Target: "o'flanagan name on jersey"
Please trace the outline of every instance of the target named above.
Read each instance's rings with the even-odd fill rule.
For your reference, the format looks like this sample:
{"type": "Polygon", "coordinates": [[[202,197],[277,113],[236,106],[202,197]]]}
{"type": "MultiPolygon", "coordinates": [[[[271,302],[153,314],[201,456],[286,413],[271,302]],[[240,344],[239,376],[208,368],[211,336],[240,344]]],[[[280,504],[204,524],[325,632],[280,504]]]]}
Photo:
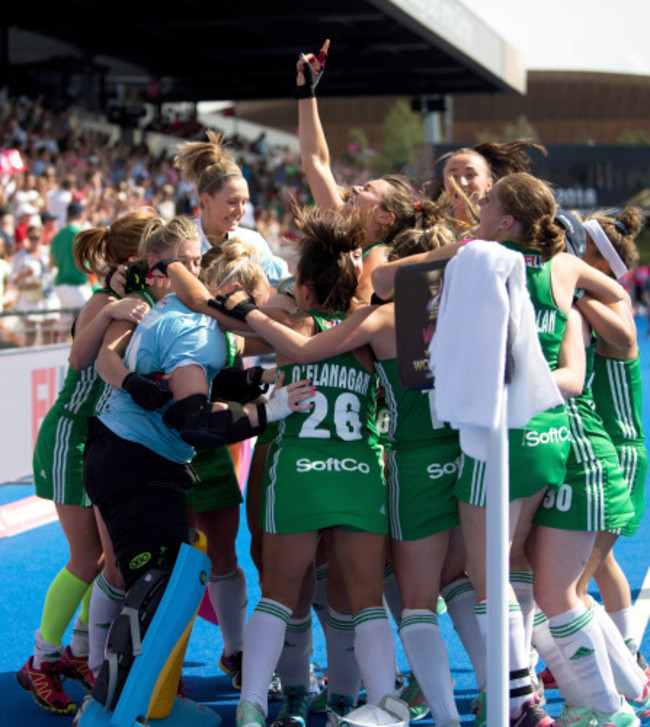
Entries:
{"type": "Polygon", "coordinates": [[[538,310],[536,313],[536,325],[538,333],[555,333],[556,317],[557,310],[548,309],[550,310],[538,310]]]}
{"type": "Polygon", "coordinates": [[[338,388],[364,395],[368,394],[371,378],[369,373],[361,371],[338,364],[316,363],[312,364],[294,365],[292,369],[291,376],[293,382],[305,379],[311,379],[314,386],[338,388]]]}

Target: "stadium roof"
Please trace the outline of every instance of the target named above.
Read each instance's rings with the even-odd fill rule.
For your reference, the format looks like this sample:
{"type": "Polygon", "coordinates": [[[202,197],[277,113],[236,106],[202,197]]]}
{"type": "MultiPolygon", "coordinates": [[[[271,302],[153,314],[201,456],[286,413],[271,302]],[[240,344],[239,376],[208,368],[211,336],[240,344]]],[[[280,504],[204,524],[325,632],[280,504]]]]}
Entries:
{"type": "Polygon", "coordinates": [[[325,37],[331,38],[330,61],[321,96],[422,95],[485,92],[524,93],[525,75],[518,53],[457,0],[322,0],[318,3],[293,0],[246,0],[242,3],[207,0],[185,0],[167,5],[149,0],[94,2],[87,0],[60,0],[38,6],[10,3],[3,11],[4,32],[0,39],[5,78],[31,79],[32,85],[40,78],[49,90],[63,73],[66,95],[90,98],[94,94],[113,96],[119,84],[160,93],[159,101],[243,100],[285,98],[292,93],[295,62],[300,51],[317,50],[325,37]]]}

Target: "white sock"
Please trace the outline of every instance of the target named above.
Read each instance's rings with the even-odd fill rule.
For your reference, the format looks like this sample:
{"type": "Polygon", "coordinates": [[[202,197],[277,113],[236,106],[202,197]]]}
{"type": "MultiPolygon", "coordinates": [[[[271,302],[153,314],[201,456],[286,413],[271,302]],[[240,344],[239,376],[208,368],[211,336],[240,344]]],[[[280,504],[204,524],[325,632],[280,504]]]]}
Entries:
{"type": "Polygon", "coordinates": [[[354,650],[355,638],[355,632],[353,620],[351,615],[335,611],[330,607],[328,613],[326,631],[327,669],[327,682],[328,696],[339,695],[351,697],[354,704],[356,704],[361,681],[361,677],[354,650]]]}
{"type": "Polygon", "coordinates": [[[223,576],[211,576],[208,585],[209,596],[220,626],[226,656],[231,656],[243,650],[244,631],[246,626],[247,604],[247,590],[245,577],[242,569],[238,568],[234,573],[223,576]]]}
{"type": "Polygon", "coordinates": [[[550,631],[579,685],[583,704],[606,713],[614,712],[620,708],[620,699],[616,689],[603,635],[592,614],[582,603],[573,609],[549,619],[550,631]]]}
{"type": "Polygon", "coordinates": [[[310,659],[312,651],[312,626],[311,613],[309,615],[301,619],[290,618],[287,623],[282,651],[276,669],[281,681],[283,689],[290,687],[302,686],[309,692],[310,680],[310,659]]]}
{"type": "Polygon", "coordinates": [[[247,623],[245,631],[242,665],[242,686],[240,702],[249,701],[256,705],[266,717],[268,710],[268,689],[282,650],[287,622],[292,611],[278,602],[265,598],[261,598],[247,623]]]}
{"type": "Polygon", "coordinates": [[[461,578],[442,588],[441,594],[447,604],[447,610],[456,631],[472,663],[474,669],[478,690],[484,689],[486,685],[486,673],[487,665],[486,643],[481,633],[474,609],[476,602],[476,593],[468,578],[461,578]]]}
{"type": "Polygon", "coordinates": [[[522,613],[519,604],[509,603],[508,629],[509,635],[509,669],[510,709],[511,714],[516,713],[523,704],[531,698],[533,692],[529,666],[529,646],[526,642],[524,623],[522,613]]]}
{"type": "Polygon", "coordinates": [[[89,629],[88,625],[84,624],[80,616],[77,616],[74,623],[72,633],[72,638],[70,644],[70,649],[73,655],[77,657],[87,657],[89,650],[89,629]]]}
{"type": "Polygon", "coordinates": [[[535,613],[535,603],[533,593],[533,576],[531,572],[521,571],[512,571],[510,574],[510,582],[521,609],[524,626],[526,648],[530,649],[532,642],[533,625],[535,613]]]}
{"type": "Polygon", "coordinates": [[[377,705],[385,695],[395,693],[395,644],[393,632],[387,613],[383,606],[366,608],[354,614],[353,619],[355,630],[354,651],[366,690],[367,703],[377,705]]]}
{"type": "Polygon", "coordinates": [[[639,645],[636,640],[636,618],[634,608],[630,606],[626,608],[615,612],[608,611],[609,616],[616,626],[621,634],[629,650],[635,657],[638,651],[639,645]]]}
{"type": "Polygon", "coordinates": [[[603,606],[591,599],[591,610],[603,634],[617,690],[628,698],[637,700],[642,697],[647,679],[644,672],[638,665],[636,659],[629,651],[619,631],[605,610],[603,606]]]}
{"type": "MultiPolygon", "coordinates": [[[[509,603],[508,630],[509,658],[509,707],[511,715],[517,713],[522,704],[530,699],[532,695],[532,686],[529,668],[529,661],[528,650],[525,644],[525,636],[523,620],[519,603],[509,603]]],[[[487,645],[487,599],[483,599],[475,605],[474,609],[484,641],[487,645]]]]}
{"type": "Polygon", "coordinates": [[[552,673],[564,700],[571,705],[580,706],[584,704],[583,697],[580,692],[580,688],[574,677],[570,668],[550,631],[549,622],[545,614],[537,609],[534,621],[533,642],[546,666],[552,673]]]}
{"type": "Polygon", "coordinates": [[[401,624],[399,632],[405,652],[414,674],[431,710],[435,723],[439,725],[446,725],[453,720],[460,720],[454,697],[447,651],[439,629],[437,615],[428,609],[403,609],[401,616],[401,624]]]}
{"type": "Polygon", "coordinates": [[[324,563],[315,569],[315,582],[314,593],[312,599],[312,607],[319,621],[322,630],[325,635],[328,610],[327,585],[328,563],[324,563]]]}
{"type": "Polygon", "coordinates": [[[40,669],[43,662],[54,662],[60,660],[64,649],[63,644],[59,644],[57,645],[46,642],[41,638],[40,629],[35,632],[35,643],[33,655],[33,668],[40,669]]]}
{"type": "Polygon", "coordinates": [[[98,576],[93,587],[89,609],[89,642],[88,665],[93,675],[97,677],[105,656],[105,648],[108,631],[113,621],[121,612],[125,596],[124,590],[115,588],[108,583],[103,573],[98,576]]]}

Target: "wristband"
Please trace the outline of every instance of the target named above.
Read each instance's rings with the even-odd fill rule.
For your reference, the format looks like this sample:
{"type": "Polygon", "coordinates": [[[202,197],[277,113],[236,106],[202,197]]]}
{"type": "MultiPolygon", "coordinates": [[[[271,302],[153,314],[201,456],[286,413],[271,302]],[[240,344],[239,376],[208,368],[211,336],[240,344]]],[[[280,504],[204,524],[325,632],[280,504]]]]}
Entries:
{"type": "Polygon", "coordinates": [[[151,272],[158,271],[162,273],[166,278],[168,265],[174,262],[180,262],[174,258],[164,258],[157,261],[151,268],[151,272]]]}
{"type": "Polygon", "coordinates": [[[227,301],[229,296],[219,295],[214,298],[208,299],[207,305],[232,318],[245,322],[247,315],[253,310],[258,309],[253,298],[250,297],[238,303],[232,308],[227,308],[227,301]]]}
{"type": "Polygon", "coordinates": [[[316,97],[316,89],[323,75],[324,69],[325,57],[321,62],[321,69],[319,72],[315,72],[309,62],[304,62],[302,70],[305,80],[305,84],[301,86],[296,84],[294,95],[295,99],[314,98],[316,97]]]}

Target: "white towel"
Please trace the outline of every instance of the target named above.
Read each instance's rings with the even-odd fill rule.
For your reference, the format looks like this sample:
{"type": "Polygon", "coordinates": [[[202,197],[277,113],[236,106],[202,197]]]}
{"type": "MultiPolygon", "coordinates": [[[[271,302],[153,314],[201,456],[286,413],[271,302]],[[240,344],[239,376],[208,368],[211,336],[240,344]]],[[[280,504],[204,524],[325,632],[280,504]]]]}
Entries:
{"type": "Polygon", "coordinates": [[[459,431],[463,451],[478,459],[486,460],[488,431],[498,426],[504,387],[507,341],[511,351],[513,367],[508,391],[506,420],[508,428],[523,427],[535,414],[561,404],[563,400],[541,348],[537,334],[534,310],[526,286],[524,256],[497,243],[475,240],[462,247],[446,268],[436,330],[429,348],[431,370],[435,378],[435,408],[438,419],[448,422],[459,431]]]}

